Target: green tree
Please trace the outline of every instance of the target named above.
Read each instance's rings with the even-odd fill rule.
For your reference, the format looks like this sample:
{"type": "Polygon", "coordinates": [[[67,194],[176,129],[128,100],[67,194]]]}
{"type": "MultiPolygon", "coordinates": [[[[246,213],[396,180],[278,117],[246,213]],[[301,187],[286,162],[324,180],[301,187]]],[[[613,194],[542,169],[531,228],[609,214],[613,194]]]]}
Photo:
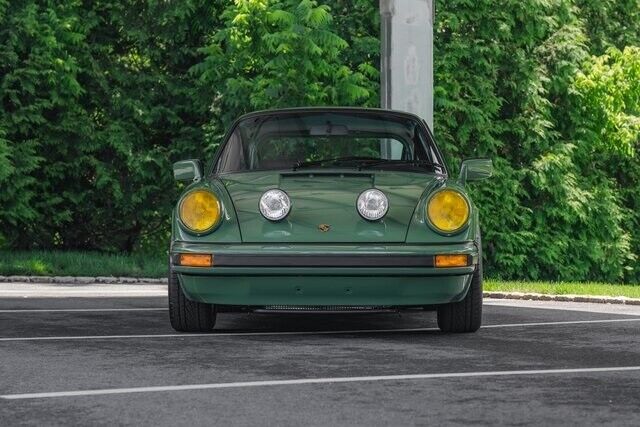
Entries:
{"type": "MultiPolygon", "coordinates": [[[[439,2],[435,33],[435,134],[450,159],[472,156],[489,156],[495,160],[496,178],[473,189],[483,218],[485,249],[489,275],[520,278],[630,280],[638,249],[629,227],[630,198],[621,188],[636,192],[631,175],[622,181],[613,178],[619,161],[602,154],[597,144],[629,146],[629,116],[607,115],[592,109],[598,104],[597,97],[576,96],[581,92],[580,71],[589,60],[590,48],[597,52],[604,46],[634,42],[640,33],[632,18],[638,14],[636,2],[604,2],[602,10],[596,10],[603,2],[563,0],[483,1],[470,3],[461,1],[439,2]],[[600,132],[608,126],[612,131],[604,138],[588,137],[589,132],[600,132]],[[609,17],[605,26],[601,21],[603,14],[609,17]],[[613,129],[617,129],[626,137],[617,137],[613,129]],[[591,120],[599,114],[602,120],[591,120]]],[[[625,87],[633,79],[614,76],[608,88],[616,106],[623,100],[614,87],[625,87]]],[[[627,171],[637,170],[636,161],[626,156],[625,167],[627,171]]]]}
{"type": "Polygon", "coordinates": [[[2,233],[13,247],[50,247],[131,251],[151,236],[167,234],[168,214],[177,194],[169,172],[172,159],[199,154],[203,146],[204,132],[202,126],[208,116],[207,103],[200,102],[195,81],[187,71],[202,58],[196,50],[205,43],[206,36],[217,24],[217,6],[198,1],[168,2],[107,1],[86,3],[77,0],[65,2],[20,0],[1,10],[0,50],[2,116],[0,120],[9,149],[4,158],[11,162],[18,178],[6,177],[15,191],[3,193],[15,205],[2,215],[2,233]]]}
{"type": "Polygon", "coordinates": [[[83,37],[74,27],[73,5],[61,5],[55,8],[50,4],[40,6],[33,1],[12,1],[10,8],[8,2],[0,2],[0,103],[2,110],[0,118],[0,150],[4,152],[2,156],[3,164],[0,180],[4,188],[0,195],[0,233],[5,241],[12,246],[22,246],[46,241],[51,243],[55,240],[54,233],[47,230],[45,222],[58,223],[69,218],[69,211],[62,203],[64,190],[60,187],[47,191],[50,184],[37,179],[40,174],[55,173],[55,168],[47,160],[57,148],[56,144],[63,138],[82,134],[86,130],[82,108],[77,103],[83,92],[77,79],[79,67],[75,59],[69,52],[83,37]]]}
{"type": "MultiPolygon", "coordinates": [[[[640,280],[640,269],[637,261],[640,254],[640,164],[637,157],[640,150],[640,47],[627,47],[622,51],[612,47],[603,55],[591,58],[577,75],[572,86],[572,122],[574,126],[571,136],[577,146],[575,162],[581,170],[581,176],[602,179],[609,191],[608,199],[615,200],[620,207],[613,218],[617,219],[617,227],[602,228],[602,232],[616,238],[600,249],[603,255],[600,261],[605,265],[613,264],[624,269],[627,280],[640,280]],[[625,260],[613,257],[611,248],[624,247],[625,260]]],[[[599,222],[613,220],[606,218],[595,221],[591,226],[596,228],[599,222]]]]}
{"type": "MultiPolygon", "coordinates": [[[[223,28],[214,35],[210,44],[202,49],[206,59],[191,70],[199,76],[204,93],[214,101],[212,109],[221,121],[222,127],[227,126],[238,116],[251,110],[310,105],[364,105],[377,103],[377,73],[369,61],[349,67],[342,58],[349,44],[337,34],[330,8],[313,0],[237,0],[222,13],[223,28]]],[[[213,125],[213,130],[221,127],[213,125]]]]}
{"type": "Polygon", "coordinates": [[[640,46],[640,6],[640,0],[575,0],[575,5],[578,9],[589,40],[592,55],[602,55],[610,47],[621,49],[627,46],[640,46]]]}

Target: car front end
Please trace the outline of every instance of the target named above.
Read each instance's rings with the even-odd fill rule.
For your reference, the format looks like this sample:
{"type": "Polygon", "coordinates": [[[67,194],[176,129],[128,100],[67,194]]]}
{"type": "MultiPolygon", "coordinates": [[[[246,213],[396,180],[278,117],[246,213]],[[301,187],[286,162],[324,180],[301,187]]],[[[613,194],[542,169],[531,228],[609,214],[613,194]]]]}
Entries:
{"type": "Polygon", "coordinates": [[[236,121],[209,168],[205,173],[196,161],[178,162],[173,169],[177,179],[190,181],[174,210],[170,254],[170,289],[170,308],[173,307],[172,322],[180,330],[192,330],[181,317],[190,304],[202,313],[230,310],[342,309],[394,309],[414,307],[452,307],[466,302],[476,277],[481,276],[481,250],[478,212],[464,189],[465,181],[490,175],[490,162],[475,160],[464,162],[460,177],[451,179],[426,124],[410,114],[377,110],[351,109],[293,109],[249,114],[236,121]]]}

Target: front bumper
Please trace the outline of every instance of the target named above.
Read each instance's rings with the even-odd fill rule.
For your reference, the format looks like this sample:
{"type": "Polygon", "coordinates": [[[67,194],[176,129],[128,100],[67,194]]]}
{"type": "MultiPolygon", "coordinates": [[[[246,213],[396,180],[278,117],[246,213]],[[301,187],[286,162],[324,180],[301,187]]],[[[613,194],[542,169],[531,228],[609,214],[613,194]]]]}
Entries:
{"type": "Polygon", "coordinates": [[[174,265],[184,292],[189,299],[213,304],[251,306],[286,305],[305,306],[326,305],[375,306],[408,306],[442,304],[462,300],[466,294],[478,261],[478,249],[473,242],[444,245],[268,245],[251,244],[218,245],[175,242],[171,250],[172,259],[180,253],[209,253],[214,255],[214,266],[206,268],[174,265]],[[467,254],[471,265],[466,267],[446,268],[433,268],[433,257],[437,254],[467,254]]]}

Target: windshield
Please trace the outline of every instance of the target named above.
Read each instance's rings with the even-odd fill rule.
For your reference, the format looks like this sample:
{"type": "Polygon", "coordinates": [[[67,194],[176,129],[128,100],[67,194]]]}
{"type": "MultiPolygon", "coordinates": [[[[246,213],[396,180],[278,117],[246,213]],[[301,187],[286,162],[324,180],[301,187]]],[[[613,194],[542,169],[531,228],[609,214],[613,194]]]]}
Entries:
{"type": "Polygon", "coordinates": [[[295,170],[307,168],[322,169],[332,168],[363,169],[387,169],[437,173],[444,173],[442,162],[419,123],[414,119],[390,114],[389,113],[355,112],[284,112],[254,116],[240,121],[222,149],[215,168],[215,173],[224,173],[266,170],[295,170]]]}

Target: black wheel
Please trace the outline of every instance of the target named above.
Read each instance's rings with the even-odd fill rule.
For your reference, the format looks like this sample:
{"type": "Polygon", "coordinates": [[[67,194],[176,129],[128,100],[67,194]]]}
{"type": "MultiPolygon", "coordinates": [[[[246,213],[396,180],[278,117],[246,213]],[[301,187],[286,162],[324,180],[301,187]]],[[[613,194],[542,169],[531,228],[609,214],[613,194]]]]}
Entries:
{"type": "Polygon", "coordinates": [[[212,330],[214,326],[216,318],[216,313],[214,305],[192,301],[187,298],[182,290],[177,275],[170,266],[169,269],[168,292],[170,323],[176,331],[185,332],[207,332],[212,330]]]}
{"type": "Polygon", "coordinates": [[[443,305],[438,307],[437,314],[438,327],[444,332],[463,333],[476,331],[480,328],[482,321],[483,292],[482,285],[483,278],[482,257],[480,252],[478,264],[472,278],[469,291],[466,296],[462,301],[443,305]]]}

